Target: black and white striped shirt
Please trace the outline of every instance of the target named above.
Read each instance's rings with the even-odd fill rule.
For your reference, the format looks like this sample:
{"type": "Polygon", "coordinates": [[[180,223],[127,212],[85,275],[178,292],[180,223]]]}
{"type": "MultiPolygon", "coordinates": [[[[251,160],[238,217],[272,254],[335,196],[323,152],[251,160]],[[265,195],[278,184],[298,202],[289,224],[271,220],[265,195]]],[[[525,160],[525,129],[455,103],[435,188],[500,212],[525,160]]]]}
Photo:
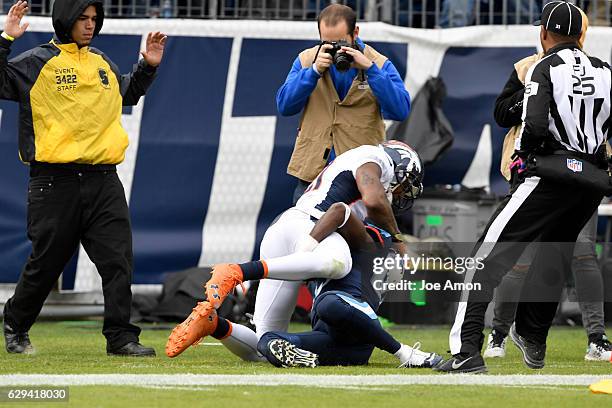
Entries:
{"type": "Polygon", "coordinates": [[[515,149],[522,152],[529,152],[541,148],[543,141],[549,146],[593,155],[608,139],[611,120],[611,88],[612,78],[610,65],[596,58],[588,56],[574,44],[561,44],[549,50],[546,56],[531,67],[526,76],[522,118],[523,122],[520,135],[516,140],[515,149]]]}

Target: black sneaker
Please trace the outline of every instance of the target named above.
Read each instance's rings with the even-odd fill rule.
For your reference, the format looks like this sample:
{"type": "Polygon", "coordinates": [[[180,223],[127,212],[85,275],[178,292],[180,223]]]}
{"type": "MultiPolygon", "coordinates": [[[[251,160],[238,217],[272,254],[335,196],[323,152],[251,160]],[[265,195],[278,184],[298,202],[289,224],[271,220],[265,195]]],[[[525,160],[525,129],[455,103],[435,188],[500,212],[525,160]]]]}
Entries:
{"type": "Polygon", "coordinates": [[[155,349],[146,347],[137,342],[129,342],[123,346],[115,349],[111,349],[107,347],[107,355],[112,356],[120,356],[143,357],[156,357],[155,349]]]}
{"type": "Polygon", "coordinates": [[[476,354],[468,356],[463,356],[458,354],[432,368],[434,371],[446,373],[470,373],[474,374],[485,373],[488,371],[484,361],[480,354],[476,354]]]}
{"type": "Polygon", "coordinates": [[[318,355],[309,351],[301,349],[287,341],[282,339],[274,339],[268,342],[267,347],[270,354],[273,358],[270,362],[277,367],[308,367],[313,368],[319,365],[318,355]]]}
{"type": "Polygon", "coordinates": [[[10,326],[5,322],[3,326],[6,346],[6,350],[8,353],[21,354],[33,354],[35,350],[30,341],[29,336],[27,332],[17,332],[10,326]]]}
{"type": "Polygon", "coordinates": [[[531,340],[525,338],[518,334],[514,325],[513,325],[510,330],[509,334],[512,340],[522,353],[524,362],[529,368],[536,369],[542,369],[545,364],[546,345],[537,343],[531,340]]]}

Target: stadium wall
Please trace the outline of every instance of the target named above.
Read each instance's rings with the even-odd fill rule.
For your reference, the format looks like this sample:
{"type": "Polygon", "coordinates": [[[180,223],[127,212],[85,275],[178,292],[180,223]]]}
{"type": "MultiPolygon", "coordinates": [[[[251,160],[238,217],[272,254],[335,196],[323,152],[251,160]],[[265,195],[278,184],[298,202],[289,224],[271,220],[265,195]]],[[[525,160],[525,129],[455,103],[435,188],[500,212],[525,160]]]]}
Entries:
{"type": "MultiPolygon", "coordinates": [[[[137,106],[124,110],[123,121],[131,140],[125,162],[118,168],[130,205],[133,224],[136,284],[160,284],[165,273],[199,265],[258,258],[258,245],[265,230],[278,213],[290,206],[295,181],[285,173],[295,137],[299,117],[279,117],[275,107],[275,95],[299,50],[313,45],[319,36],[313,22],[161,20],[108,20],[93,45],[108,54],[127,73],[136,62],[147,31],[162,31],[169,35],[165,58],[155,84],[137,106]]],[[[504,130],[495,125],[492,115],[494,99],[508,78],[514,62],[537,51],[538,28],[529,26],[486,26],[441,30],[410,29],[378,23],[361,23],[362,38],[393,60],[413,97],[430,75],[443,77],[449,94],[443,107],[455,131],[455,144],[439,161],[427,169],[426,184],[471,182],[464,179],[472,162],[487,163],[490,189],[502,194],[507,186],[497,172],[504,130]]],[[[15,283],[29,251],[26,229],[27,167],[17,159],[17,104],[0,100],[0,283],[15,283]]],[[[98,291],[101,284],[93,266],[81,247],[63,273],[62,290],[98,291]]],[[[51,19],[31,16],[29,32],[13,45],[12,57],[52,38],[51,19]]],[[[612,46],[612,28],[594,27],[589,30],[585,48],[587,52],[610,62],[612,46]]]]}

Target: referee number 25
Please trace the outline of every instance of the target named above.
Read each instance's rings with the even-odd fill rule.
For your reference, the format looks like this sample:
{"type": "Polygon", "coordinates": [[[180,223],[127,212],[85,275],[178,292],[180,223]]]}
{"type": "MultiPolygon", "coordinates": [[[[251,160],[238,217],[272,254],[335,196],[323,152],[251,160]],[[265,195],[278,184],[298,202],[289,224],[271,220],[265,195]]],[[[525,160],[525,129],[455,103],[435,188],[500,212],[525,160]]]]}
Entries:
{"type": "Polygon", "coordinates": [[[573,81],[573,94],[576,95],[590,96],[595,94],[594,77],[590,76],[585,76],[586,72],[584,66],[578,64],[573,66],[574,73],[578,75],[572,75],[573,81]]]}

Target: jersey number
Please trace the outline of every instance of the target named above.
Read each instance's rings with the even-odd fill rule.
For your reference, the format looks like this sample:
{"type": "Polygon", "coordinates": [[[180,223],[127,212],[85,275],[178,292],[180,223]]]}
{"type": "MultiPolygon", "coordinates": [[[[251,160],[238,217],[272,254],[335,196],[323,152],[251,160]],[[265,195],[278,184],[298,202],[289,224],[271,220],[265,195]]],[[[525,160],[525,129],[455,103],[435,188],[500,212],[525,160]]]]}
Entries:
{"type": "Polygon", "coordinates": [[[578,95],[589,96],[594,95],[595,91],[595,86],[593,82],[595,77],[589,76],[590,77],[585,76],[586,73],[584,67],[580,65],[574,65],[573,67],[574,73],[578,75],[572,75],[573,80],[573,94],[578,95]]]}

